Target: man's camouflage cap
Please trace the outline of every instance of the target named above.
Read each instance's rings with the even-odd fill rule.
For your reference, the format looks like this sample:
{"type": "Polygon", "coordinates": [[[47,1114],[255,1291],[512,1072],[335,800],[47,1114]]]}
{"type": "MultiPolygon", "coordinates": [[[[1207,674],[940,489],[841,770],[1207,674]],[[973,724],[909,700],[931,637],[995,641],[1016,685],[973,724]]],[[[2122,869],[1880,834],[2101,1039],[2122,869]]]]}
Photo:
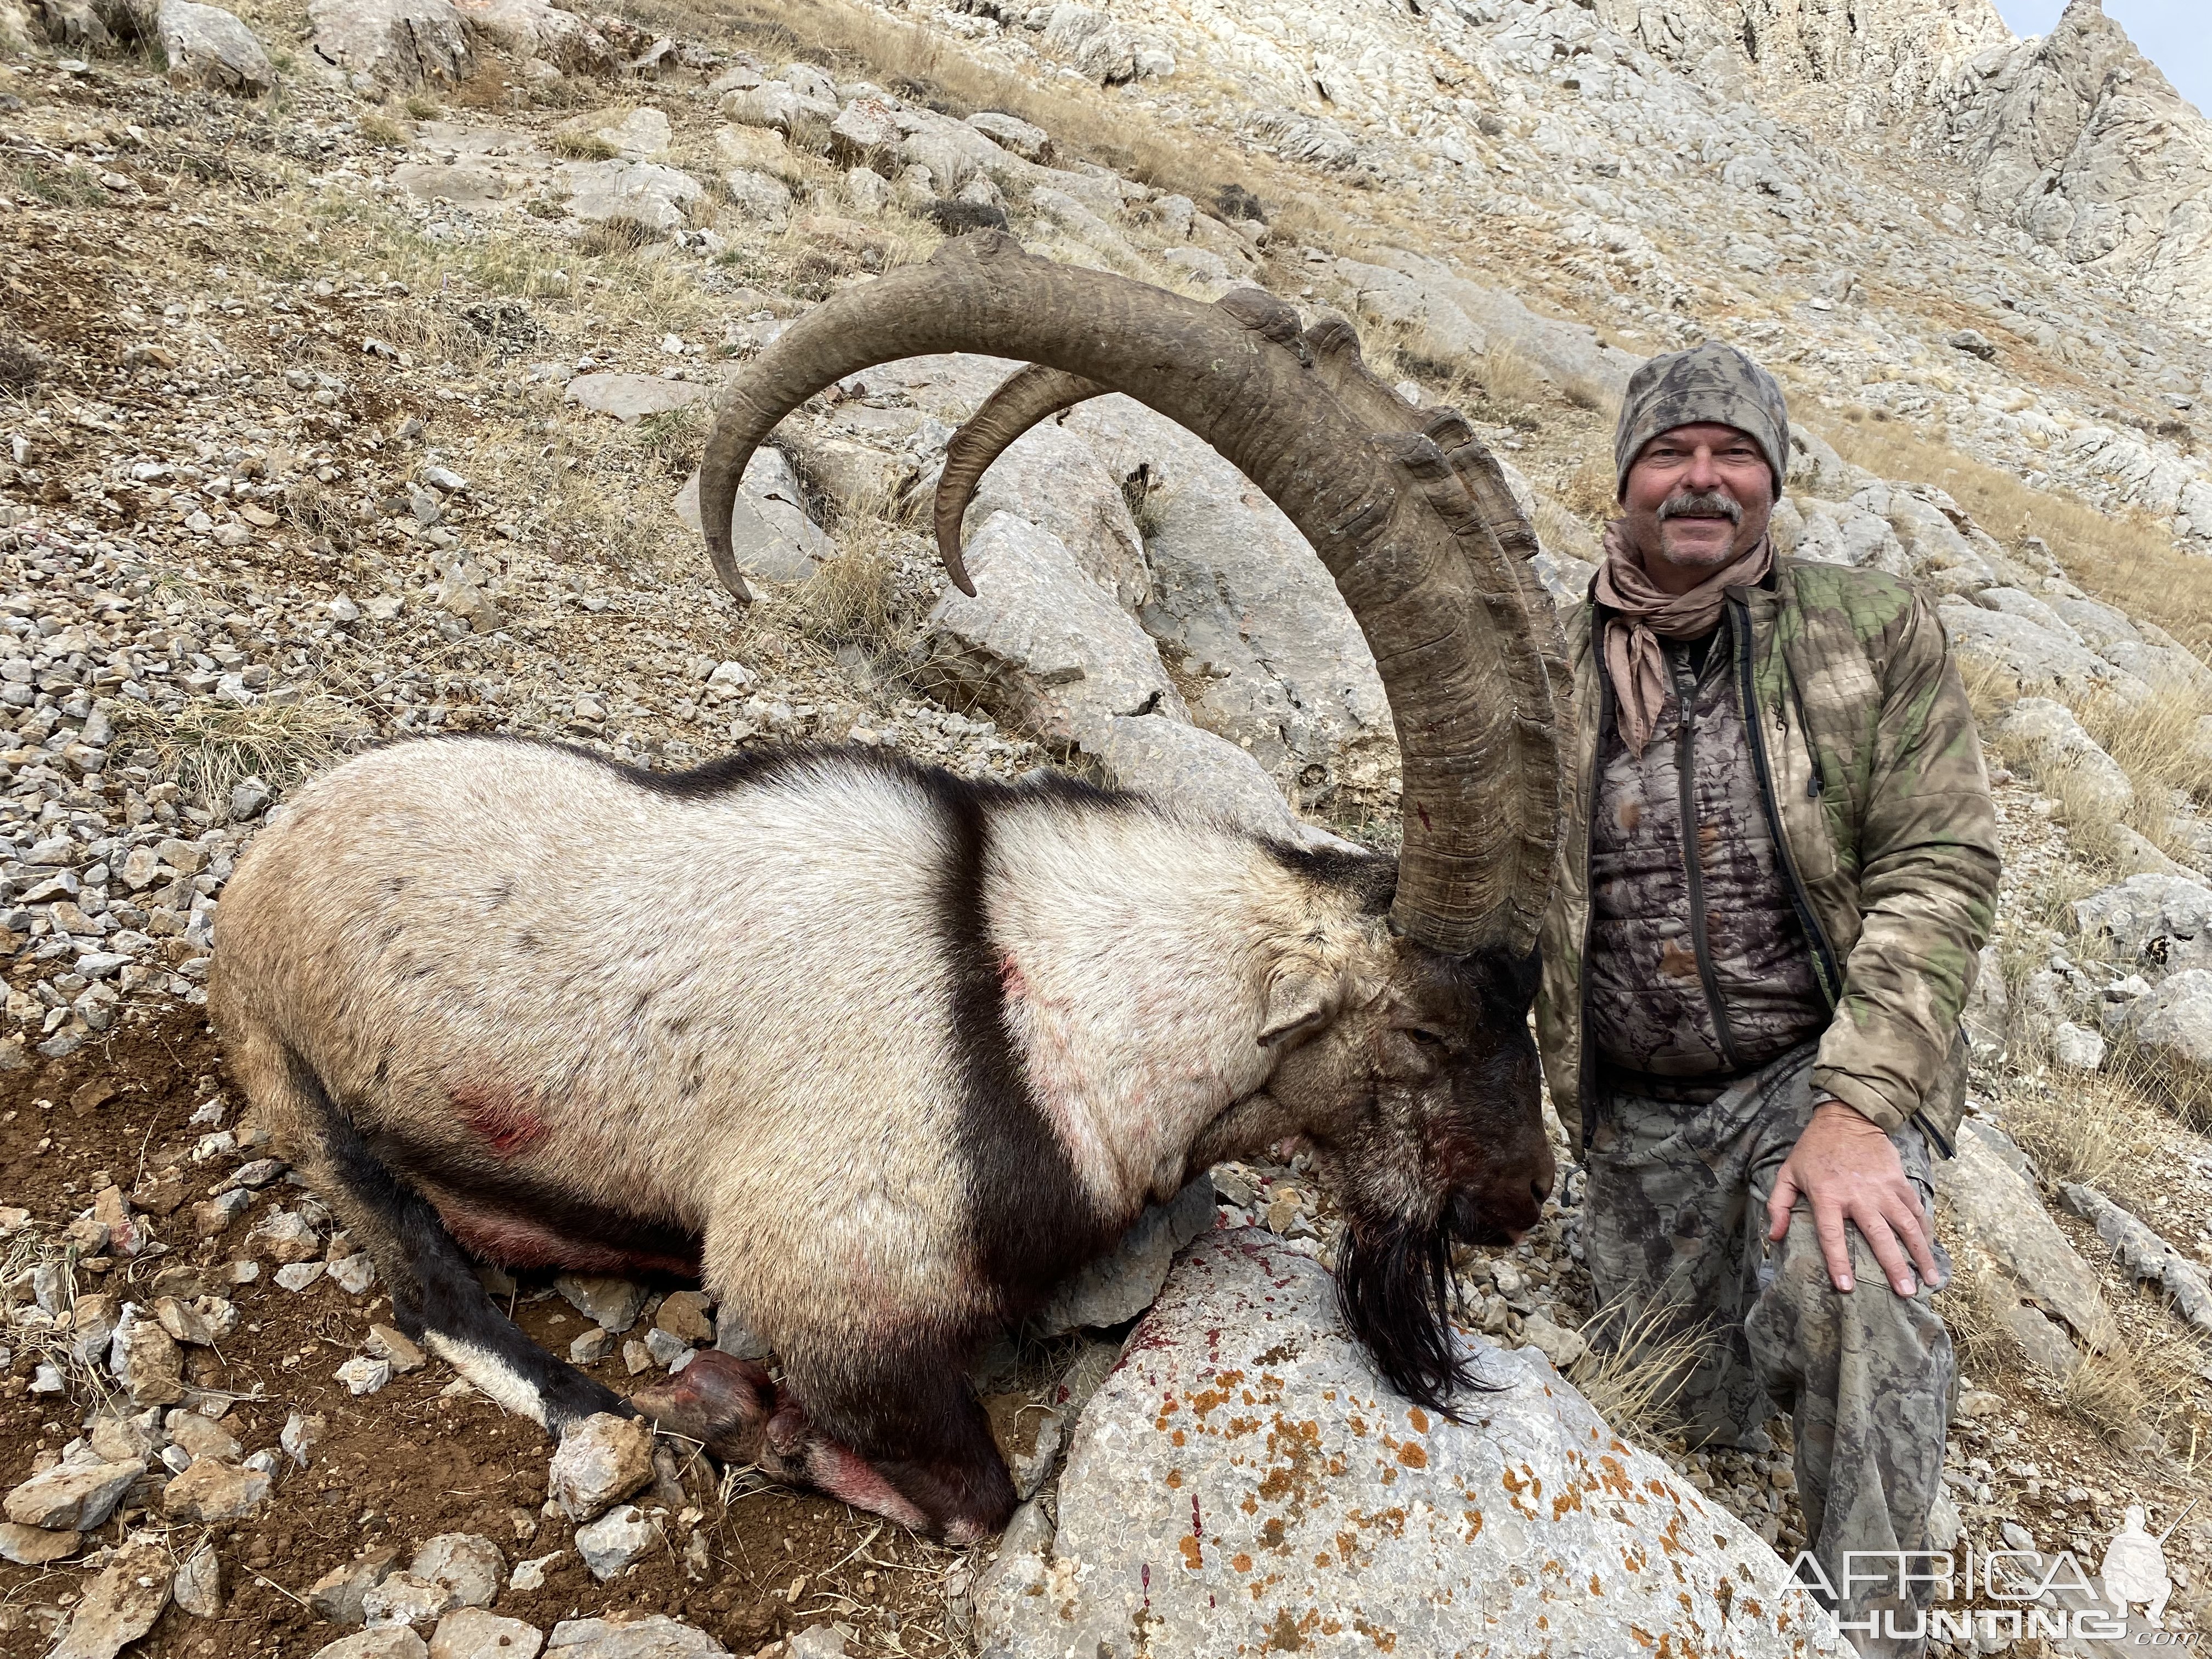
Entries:
{"type": "Polygon", "coordinates": [[[1741,430],[1760,445],[1769,463],[1778,497],[1788,467],[1788,413],[1784,392],[1775,379],[1743,353],[1729,346],[1710,342],[1650,360],[1632,376],[1625,398],[1616,437],[1617,500],[1623,498],[1630,468],[1648,441],[1686,424],[1719,423],[1741,430]]]}

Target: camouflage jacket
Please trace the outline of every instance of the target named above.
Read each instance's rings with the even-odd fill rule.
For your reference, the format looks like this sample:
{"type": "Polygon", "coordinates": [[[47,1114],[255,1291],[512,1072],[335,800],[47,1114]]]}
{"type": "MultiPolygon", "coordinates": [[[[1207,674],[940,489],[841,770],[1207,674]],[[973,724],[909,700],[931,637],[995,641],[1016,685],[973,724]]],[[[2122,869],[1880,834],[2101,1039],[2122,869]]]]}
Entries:
{"type": "MultiPolygon", "coordinates": [[[[1958,1023],[1992,918],[2000,866],[1994,810],[1969,701],[1934,612],[1900,582],[1875,573],[1781,558],[1768,585],[1729,590],[1729,630],[1765,807],[1832,1014],[1820,1043],[1813,1083],[1889,1130],[1916,1116],[1947,1153],[1964,1104],[1965,1048],[1958,1023]]],[[[1592,605],[1585,603],[1563,618],[1579,726],[1557,886],[1543,932],[1543,978],[1535,1017],[1546,1072],[1562,1125],[1586,1139],[1596,1120],[1583,979],[1589,927],[1590,811],[1612,690],[1592,646],[1592,605]]]]}

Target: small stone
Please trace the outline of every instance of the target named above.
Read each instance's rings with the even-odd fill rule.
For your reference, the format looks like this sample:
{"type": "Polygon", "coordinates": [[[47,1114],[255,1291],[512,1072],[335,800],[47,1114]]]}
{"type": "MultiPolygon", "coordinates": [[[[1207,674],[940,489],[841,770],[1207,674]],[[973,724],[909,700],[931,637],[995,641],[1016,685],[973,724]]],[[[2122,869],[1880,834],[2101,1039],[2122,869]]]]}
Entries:
{"type": "Polygon", "coordinates": [[[252,1514],[267,1498],[271,1487],[270,1477],[262,1471],[203,1456],[167,1485],[161,1497],[161,1513],[172,1522],[211,1523],[240,1518],[252,1514]]]}
{"type": "Polygon", "coordinates": [[[372,1324],[364,1349],[370,1356],[387,1360],[395,1374],[407,1374],[421,1369],[427,1362],[425,1354],[417,1344],[395,1328],[386,1324],[372,1324]]]}
{"type": "Polygon", "coordinates": [[[177,1344],[158,1321],[132,1303],[124,1305],[112,1341],[108,1366],[136,1405],[167,1405],[183,1398],[182,1356],[177,1344]]]}
{"type": "Polygon", "coordinates": [[[329,1571],[307,1591],[306,1598],[310,1607],[323,1619],[342,1626],[363,1623],[363,1598],[366,1593],[394,1571],[402,1552],[398,1545],[386,1544],[376,1547],[349,1563],[329,1571]]]}
{"type": "Polygon", "coordinates": [[[274,1280],[280,1287],[296,1293],[307,1290],[324,1277],[326,1271],[326,1264],[319,1261],[293,1262],[278,1268],[274,1274],[274,1280]]]}
{"type": "Polygon", "coordinates": [[[321,1413],[307,1416],[295,1409],[279,1435],[280,1446],[301,1468],[308,1466],[313,1448],[323,1438],[326,1430],[326,1419],[321,1413]]]}
{"type": "Polygon", "coordinates": [[[787,1659],[848,1659],[848,1651],[845,1634],[835,1625],[817,1625],[798,1632],[790,1638],[787,1645],[787,1659]]]}
{"type": "Polygon", "coordinates": [[[453,1533],[436,1535],[422,1545],[407,1570],[416,1579],[443,1584],[451,1590],[455,1606],[485,1607],[496,1597],[505,1570],[505,1558],[496,1544],[480,1535],[453,1533]]]}
{"type": "Polygon", "coordinates": [[[541,1631],[522,1620],[494,1614],[476,1607],[464,1607],[449,1613],[440,1621],[428,1645],[429,1659],[534,1659],[544,1639],[541,1631]]]}
{"type": "Polygon", "coordinates": [[[177,1343],[204,1346],[212,1346],[215,1340],[205,1316],[190,1304],[173,1296],[158,1297],[154,1305],[154,1313],[163,1328],[177,1343]]]}
{"type": "Polygon", "coordinates": [[[9,1522],[0,1524],[0,1559],[23,1566],[42,1567],[76,1553],[83,1545],[83,1534],[75,1530],[54,1530],[9,1522]]]}
{"type": "Polygon", "coordinates": [[[631,1340],[623,1343],[622,1352],[623,1361],[628,1374],[635,1376],[652,1368],[654,1362],[650,1350],[645,1342],[631,1340]]]}
{"type": "Polygon", "coordinates": [[[393,1369],[389,1361],[363,1355],[355,1357],[341,1364],[333,1374],[337,1379],[344,1382],[354,1395],[360,1396],[378,1392],[390,1382],[393,1369]]]}
{"type": "Polygon", "coordinates": [[[215,1237],[252,1206],[252,1195],[246,1191],[235,1189],[193,1206],[191,1214],[196,1235],[202,1238],[215,1237]]]}
{"type": "Polygon", "coordinates": [[[165,1545],[156,1542],[127,1544],[86,1591],[72,1613],[68,1632],[47,1659],[113,1659],[122,1648],[149,1632],[168,1603],[173,1577],[165,1545]]]}
{"type": "Polygon", "coordinates": [[[550,1460],[550,1481],[551,1496],[570,1519],[580,1523],[592,1520],[653,1479],[653,1429],[647,1419],[599,1413],[569,1428],[550,1460]]]}
{"type": "Polygon", "coordinates": [[[331,1280],[347,1294],[356,1296],[365,1294],[375,1283],[375,1273],[372,1260],[366,1251],[357,1251],[329,1264],[327,1270],[331,1280]]]}
{"type": "Polygon", "coordinates": [[[569,1346],[571,1362],[581,1367],[594,1364],[606,1358],[615,1349],[617,1340],[613,1334],[596,1327],[573,1340],[569,1346]]]}
{"type": "Polygon", "coordinates": [[[88,1531],[100,1525],[148,1466],[135,1460],[120,1463],[60,1464],[19,1485],[9,1493],[3,1506],[9,1522],[58,1531],[88,1531]]]}
{"type": "Polygon", "coordinates": [[[613,1578],[653,1546],[659,1535],[658,1529],[635,1504],[620,1504],[597,1520],[576,1529],[575,1547],[595,1577],[603,1582],[613,1578]]]}
{"type": "Polygon", "coordinates": [[[714,1330],[709,1315],[709,1299],[700,1291],[676,1291],[665,1297],[654,1320],[657,1328],[690,1342],[712,1340],[714,1330]]]}
{"type": "Polygon", "coordinates": [[[2073,1070],[2092,1072],[2099,1070],[2104,1063],[2107,1049],[2106,1039],[2098,1032],[2062,1019],[2054,1028],[2051,1039],[2052,1059],[2057,1065],[2073,1070]]]}
{"type": "Polygon", "coordinates": [[[625,1279],[602,1276],[562,1275],[554,1281],[555,1289],[580,1313],[605,1329],[618,1335],[629,1330],[636,1321],[649,1294],[645,1288],[625,1279]]]}
{"type": "Polygon", "coordinates": [[[715,1346],[720,1351],[742,1359],[759,1360],[769,1357],[772,1351],[770,1346],[737,1319],[726,1307],[719,1312],[716,1323],[715,1346]]]}
{"type": "Polygon", "coordinates": [[[682,1357],[692,1352],[691,1345],[684,1339],[663,1328],[656,1328],[647,1332],[644,1345],[654,1362],[664,1366],[672,1366],[682,1357]]]}
{"type": "Polygon", "coordinates": [[[542,1588],[553,1565],[558,1561],[565,1552],[556,1551],[547,1555],[524,1561],[517,1565],[510,1579],[510,1589],[516,1593],[526,1593],[542,1588]]]}
{"type": "Polygon", "coordinates": [[[196,1618],[210,1619],[220,1616],[222,1610],[221,1564],[212,1541],[204,1541],[177,1567],[173,1583],[172,1597],[182,1610],[196,1618]]]}
{"type": "Polygon", "coordinates": [[[1557,1370],[1564,1373],[1588,1352],[1588,1342],[1578,1332],[1560,1328],[1545,1313],[1533,1313],[1524,1321],[1523,1334],[1525,1340],[1543,1352],[1557,1370]]]}
{"type": "Polygon", "coordinates": [[[366,1591],[362,1598],[362,1610],[368,1626],[426,1623],[437,1619],[455,1606],[457,1599],[451,1587],[442,1583],[422,1579],[409,1572],[395,1572],[366,1591]]]}
{"type": "Polygon", "coordinates": [[[727,1650],[705,1632],[663,1614],[617,1623],[602,1619],[571,1620],[555,1626],[544,1659],[723,1659],[727,1650]]]}
{"type": "Polygon", "coordinates": [[[404,1623],[362,1632],[342,1638],[319,1650],[311,1659],[427,1659],[428,1649],[419,1635],[404,1623]]]}
{"type": "Polygon", "coordinates": [[[209,1456],[220,1460],[235,1460],[242,1455],[243,1446],[228,1431],[197,1411],[179,1409],[171,1413],[167,1426],[173,1441],[193,1460],[209,1456]]]}

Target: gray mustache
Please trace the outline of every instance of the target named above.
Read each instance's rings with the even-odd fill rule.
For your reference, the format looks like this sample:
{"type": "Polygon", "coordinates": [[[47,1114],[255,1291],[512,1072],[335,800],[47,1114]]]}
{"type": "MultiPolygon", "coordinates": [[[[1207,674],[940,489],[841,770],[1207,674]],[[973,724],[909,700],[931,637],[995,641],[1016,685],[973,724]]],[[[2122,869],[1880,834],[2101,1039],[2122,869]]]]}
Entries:
{"type": "Polygon", "coordinates": [[[1743,510],[1740,504],[1723,494],[1716,492],[1684,492],[1670,496],[1657,508],[1657,518],[1662,521],[1683,515],[1723,516],[1740,526],[1743,510]]]}

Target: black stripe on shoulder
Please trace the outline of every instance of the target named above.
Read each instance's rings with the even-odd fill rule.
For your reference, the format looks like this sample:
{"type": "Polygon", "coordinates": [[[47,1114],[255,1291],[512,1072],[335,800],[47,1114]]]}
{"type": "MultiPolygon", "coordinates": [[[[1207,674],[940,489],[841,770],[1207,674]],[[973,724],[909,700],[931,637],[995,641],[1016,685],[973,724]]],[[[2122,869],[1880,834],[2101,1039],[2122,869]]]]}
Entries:
{"type": "Polygon", "coordinates": [[[916,769],[949,834],[938,892],[939,927],[952,971],[950,1017],[952,1043],[964,1077],[957,1150],[969,1182],[969,1228],[981,1277],[1003,1291],[1006,1317],[1018,1317],[1038,1306],[1064,1275],[1107,1246],[1115,1230],[1097,1215],[1072,1159],[1032,1093],[1007,1020],[1000,952],[991,933],[986,887],[993,805],[1012,799],[1062,798],[1115,808],[1118,798],[1078,783],[1071,791],[1038,779],[1012,785],[974,785],[935,769],[916,769]]]}

